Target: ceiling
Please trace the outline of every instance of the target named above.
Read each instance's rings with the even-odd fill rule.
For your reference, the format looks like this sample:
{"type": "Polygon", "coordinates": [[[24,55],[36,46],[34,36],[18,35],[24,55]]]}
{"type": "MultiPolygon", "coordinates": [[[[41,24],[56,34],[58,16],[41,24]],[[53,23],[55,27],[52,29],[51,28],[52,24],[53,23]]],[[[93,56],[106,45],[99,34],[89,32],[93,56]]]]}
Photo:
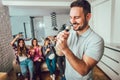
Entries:
{"type": "MultiPolygon", "coordinates": [[[[69,7],[71,3],[73,0],[2,0],[2,3],[4,6],[8,6],[9,8],[9,12],[10,16],[42,16],[49,15],[53,12],[56,12],[56,14],[69,14],[69,9],[70,9],[69,7]]],[[[90,2],[93,0],[89,0],[90,2]]]]}

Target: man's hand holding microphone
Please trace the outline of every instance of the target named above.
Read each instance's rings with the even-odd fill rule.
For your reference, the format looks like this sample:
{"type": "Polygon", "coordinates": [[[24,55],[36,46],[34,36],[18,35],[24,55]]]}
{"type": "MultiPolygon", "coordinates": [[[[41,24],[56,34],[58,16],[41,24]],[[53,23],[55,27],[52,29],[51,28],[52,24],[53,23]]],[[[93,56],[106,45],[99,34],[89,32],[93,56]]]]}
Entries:
{"type": "Polygon", "coordinates": [[[57,55],[62,56],[64,55],[63,51],[68,48],[67,41],[70,33],[69,32],[70,28],[71,30],[71,26],[67,26],[65,30],[61,32],[57,35],[57,40],[56,47],[58,51],[59,49],[60,53],[57,55]]]}

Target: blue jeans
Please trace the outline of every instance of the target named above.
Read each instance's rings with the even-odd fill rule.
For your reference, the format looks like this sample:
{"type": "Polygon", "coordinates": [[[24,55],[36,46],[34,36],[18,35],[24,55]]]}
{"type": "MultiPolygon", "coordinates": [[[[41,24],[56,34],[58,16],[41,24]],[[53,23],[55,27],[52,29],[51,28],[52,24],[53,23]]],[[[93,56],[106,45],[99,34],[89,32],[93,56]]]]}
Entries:
{"type": "Polygon", "coordinates": [[[28,71],[26,70],[29,70],[30,78],[30,80],[32,80],[33,76],[33,72],[34,68],[33,65],[33,61],[31,59],[27,58],[26,60],[20,62],[20,66],[22,75],[25,77],[27,77],[27,73],[28,71]]]}
{"type": "Polygon", "coordinates": [[[48,58],[46,58],[46,63],[48,68],[50,72],[50,75],[55,74],[56,68],[56,58],[54,58],[51,60],[48,58]]]}

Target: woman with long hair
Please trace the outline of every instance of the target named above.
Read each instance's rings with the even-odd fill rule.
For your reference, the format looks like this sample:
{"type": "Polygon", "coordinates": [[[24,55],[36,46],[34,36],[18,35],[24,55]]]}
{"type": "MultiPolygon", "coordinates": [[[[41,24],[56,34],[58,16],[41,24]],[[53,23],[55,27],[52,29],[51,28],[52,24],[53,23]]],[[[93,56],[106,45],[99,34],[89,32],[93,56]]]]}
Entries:
{"type": "Polygon", "coordinates": [[[31,49],[30,50],[30,54],[32,59],[34,63],[35,69],[34,76],[35,74],[35,80],[37,79],[37,77],[38,75],[40,80],[40,77],[41,70],[40,66],[44,58],[43,59],[42,51],[41,50],[42,46],[38,45],[38,42],[36,38],[34,38],[31,43],[32,45],[31,49]]]}
{"type": "Polygon", "coordinates": [[[28,75],[27,74],[29,69],[29,75],[30,73],[29,77],[30,75],[30,80],[33,80],[33,62],[30,58],[30,55],[28,53],[28,49],[25,44],[24,39],[20,38],[21,36],[21,34],[18,34],[11,42],[10,44],[14,47],[16,48],[13,49],[17,50],[17,53],[16,54],[18,58],[19,62],[22,75],[24,78],[24,80],[28,80],[28,75]],[[17,39],[17,46],[16,47],[14,46],[12,45],[14,44],[17,39]]]}

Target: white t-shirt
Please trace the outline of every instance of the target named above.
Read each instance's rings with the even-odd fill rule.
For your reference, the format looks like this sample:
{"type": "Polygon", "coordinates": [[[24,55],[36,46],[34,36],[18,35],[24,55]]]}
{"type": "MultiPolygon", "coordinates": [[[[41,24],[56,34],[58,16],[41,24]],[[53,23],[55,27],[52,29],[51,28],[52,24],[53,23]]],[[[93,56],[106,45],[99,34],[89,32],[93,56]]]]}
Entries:
{"type": "Polygon", "coordinates": [[[52,60],[55,56],[55,54],[53,53],[49,55],[48,58],[52,60]]]}
{"type": "Polygon", "coordinates": [[[19,56],[18,55],[19,59],[20,62],[26,60],[28,58],[25,56],[19,56]]]}
{"type": "MultiPolygon", "coordinates": [[[[104,50],[104,42],[102,38],[91,29],[89,28],[88,30],[81,35],[78,36],[75,31],[71,30],[70,33],[68,40],[68,45],[70,49],[74,54],[76,56],[80,59],[82,59],[83,54],[84,54],[92,58],[97,61],[99,61],[101,58],[103,54],[104,50]]],[[[67,59],[66,60],[66,68],[65,72],[66,80],[92,80],[92,70],[85,76],[80,75],[77,71],[74,70],[67,59]]]]}

